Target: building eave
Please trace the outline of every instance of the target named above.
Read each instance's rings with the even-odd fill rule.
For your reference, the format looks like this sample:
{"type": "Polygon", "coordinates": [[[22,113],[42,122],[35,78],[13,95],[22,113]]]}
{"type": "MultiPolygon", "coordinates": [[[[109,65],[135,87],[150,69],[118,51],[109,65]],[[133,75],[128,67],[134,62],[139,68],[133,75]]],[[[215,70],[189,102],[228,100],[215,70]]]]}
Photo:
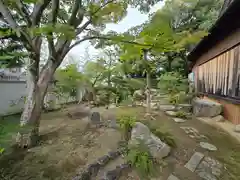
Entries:
{"type": "Polygon", "coordinates": [[[228,36],[229,35],[237,29],[240,28],[240,23],[239,19],[240,15],[240,0],[234,0],[224,12],[218,19],[215,24],[211,27],[208,33],[208,35],[203,38],[190,53],[188,56],[188,60],[193,62],[192,63],[194,64],[200,56],[206,52],[220,41],[224,39],[224,37],[228,36]]]}

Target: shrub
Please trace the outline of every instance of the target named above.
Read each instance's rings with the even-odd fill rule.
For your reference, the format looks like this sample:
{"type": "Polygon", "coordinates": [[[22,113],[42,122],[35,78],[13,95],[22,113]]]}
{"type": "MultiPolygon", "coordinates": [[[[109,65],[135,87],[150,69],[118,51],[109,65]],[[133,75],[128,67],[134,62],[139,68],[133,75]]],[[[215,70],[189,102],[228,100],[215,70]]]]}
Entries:
{"type": "Polygon", "coordinates": [[[143,176],[145,177],[153,174],[153,166],[154,160],[147,149],[145,145],[142,145],[144,144],[140,142],[140,144],[138,145],[133,146],[128,149],[127,154],[127,159],[130,164],[134,167],[135,167],[138,172],[143,176]]]}
{"type": "Polygon", "coordinates": [[[182,91],[186,92],[188,88],[188,79],[182,76],[180,73],[176,72],[166,72],[159,78],[158,87],[159,88],[167,93],[172,94],[176,94],[182,91]]]}
{"type": "Polygon", "coordinates": [[[176,143],[172,135],[173,134],[171,134],[168,132],[163,132],[162,130],[158,129],[154,129],[152,130],[151,130],[154,135],[156,136],[171,147],[175,148],[176,147],[176,143]]]}
{"type": "Polygon", "coordinates": [[[129,140],[132,128],[134,125],[136,121],[136,117],[130,116],[122,116],[119,121],[120,127],[123,131],[124,137],[125,140],[129,140]]]}
{"type": "Polygon", "coordinates": [[[0,155],[4,153],[3,152],[6,150],[4,148],[0,147],[0,155]]]}
{"type": "Polygon", "coordinates": [[[187,117],[187,113],[183,111],[179,111],[177,112],[176,113],[176,117],[186,119],[187,117]]]}

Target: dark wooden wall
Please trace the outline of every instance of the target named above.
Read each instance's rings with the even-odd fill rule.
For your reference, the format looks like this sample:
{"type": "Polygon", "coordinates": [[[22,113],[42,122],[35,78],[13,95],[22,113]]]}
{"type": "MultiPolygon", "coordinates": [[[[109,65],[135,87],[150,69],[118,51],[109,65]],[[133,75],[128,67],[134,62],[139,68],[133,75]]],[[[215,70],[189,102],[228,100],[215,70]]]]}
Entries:
{"type": "Polygon", "coordinates": [[[211,99],[219,102],[224,105],[224,114],[225,118],[229,120],[235,124],[240,124],[240,62],[240,29],[232,34],[232,35],[227,37],[212,48],[208,50],[208,52],[202,55],[197,61],[193,69],[195,82],[195,87],[198,92],[203,94],[207,96],[211,99]]]}

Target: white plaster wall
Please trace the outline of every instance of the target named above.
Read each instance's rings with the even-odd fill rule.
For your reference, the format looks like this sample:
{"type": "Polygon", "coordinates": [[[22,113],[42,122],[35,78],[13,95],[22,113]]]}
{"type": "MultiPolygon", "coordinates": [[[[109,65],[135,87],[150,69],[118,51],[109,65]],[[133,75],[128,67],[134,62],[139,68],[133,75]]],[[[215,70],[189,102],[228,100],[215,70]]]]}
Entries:
{"type": "Polygon", "coordinates": [[[23,81],[0,81],[0,115],[5,115],[12,114],[16,113],[21,112],[24,105],[24,99],[20,97],[25,97],[27,92],[26,89],[26,83],[23,81]]]}
{"type": "MultiPolygon", "coordinates": [[[[22,112],[24,105],[24,98],[27,94],[26,82],[24,81],[0,81],[0,116],[13,114],[17,113],[22,112]]],[[[76,98],[74,97],[70,97],[66,95],[60,96],[62,97],[57,98],[54,93],[50,93],[52,89],[50,85],[48,92],[49,91],[46,95],[44,102],[48,104],[50,109],[55,109],[59,108],[61,104],[69,103],[81,100],[84,94],[84,88],[79,88],[78,94],[76,98]]]]}

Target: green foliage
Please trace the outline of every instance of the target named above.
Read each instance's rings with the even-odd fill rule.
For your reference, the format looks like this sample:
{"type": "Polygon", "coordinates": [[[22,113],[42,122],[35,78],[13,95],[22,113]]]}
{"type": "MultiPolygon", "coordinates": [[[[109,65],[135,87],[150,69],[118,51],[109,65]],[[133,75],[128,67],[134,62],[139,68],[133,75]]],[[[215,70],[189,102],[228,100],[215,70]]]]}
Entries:
{"type": "Polygon", "coordinates": [[[17,135],[16,134],[20,128],[19,125],[19,123],[20,115],[12,115],[10,116],[0,117],[0,154],[3,153],[8,150],[11,145],[12,145],[13,135],[17,135]]]}
{"type": "Polygon", "coordinates": [[[170,94],[174,94],[178,93],[182,91],[186,91],[188,87],[188,80],[182,76],[182,75],[177,72],[166,72],[165,74],[161,75],[159,79],[158,88],[159,88],[163,91],[170,94]]]}
{"type": "Polygon", "coordinates": [[[5,149],[0,147],[0,155],[4,153],[3,152],[5,151],[5,149]]]}
{"type": "Polygon", "coordinates": [[[120,128],[122,129],[125,141],[126,139],[127,141],[130,137],[131,132],[132,128],[134,125],[136,121],[136,117],[130,116],[121,116],[119,120],[120,128]]]}
{"type": "MultiPolygon", "coordinates": [[[[3,132],[3,127],[0,123],[0,136],[2,136],[3,132]]],[[[1,148],[1,143],[0,146],[0,156],[4,151],[5,150],[2,146],[1,148]]]]}
{"type": "Polygon", "coordinates": [[[134,167],[135,167],[138,172],[139,173],[144,177],[146,177],[153,174],[154,166],[154,162],[153,158],[150,154],[148,150],[144,144],[142,143],[139,144],[135,146],[130,147],[127,153],[127,159],[130,164],[134,167]]]}
{"type": "Polygon", "coordinates": [[[156,136],[162,141],[169,145],[171,147],[176,148],[177,146],[174,138],[172,134],[166,131],[165,129],[161,128],[157,129],[149,122],[143,122],[147,127],[148,125],[148,127],[152,133],[156,136]]]}
{"type": "Polygon", "coordinates": [[[177,111],[176,113],[176,117],[186,119],[187,117],[187,113],[183,111],[177,111]]]}
{"type": "Polygon", "coordinates": [[[165,143],[174,148],[176,147],[176,143],[173,136],[168,132],[164,132],[160,129],[157,129],[151,128],[151,132],[160,139],[161,139],[161,141],[165,142],[165,143]]]}
{"type": "Polygon", "coordinates": [[[78,86],[79,88],[80,83],[83,78],[83,75],[79,72],[77,66],[74,64],[70,64],[72,65],[69,65],[63,69],[58,69],[56,72],[56,76],[57,82],[55,88],[57,93],[60,94],[67,94],[70,96],[76,96],[77,90],[78,86]]]}

